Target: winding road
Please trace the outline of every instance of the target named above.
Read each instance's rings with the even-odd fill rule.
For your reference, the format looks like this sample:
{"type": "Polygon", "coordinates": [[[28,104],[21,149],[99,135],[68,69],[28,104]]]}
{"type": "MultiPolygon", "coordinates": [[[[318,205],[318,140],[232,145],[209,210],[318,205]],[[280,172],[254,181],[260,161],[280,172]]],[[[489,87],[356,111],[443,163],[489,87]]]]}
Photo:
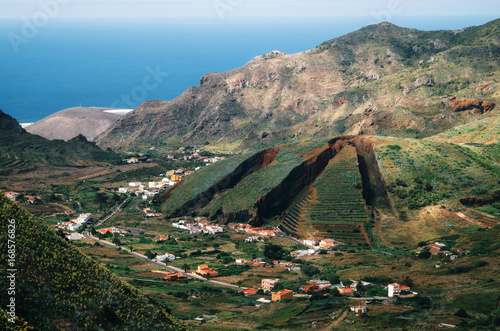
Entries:
{"type": "Polygon", "coordinates": [[[86,238],[92,240],[109,247],[116,248],[120,247],[124,251],[128,254],[136,258],[156,266],[167,270],[173,272],[178,272],[182,273],[186,277],[205,282],[214,285],[229,288],[238,291],[248,289],[245,287],[240,287],[236,285],[208,279],[203,277],[196,274],[188,273],[185,272],[181,269],[171,266],[169,266],[162,262],[151,260],[146,256],[132,251],[125,247],[119,246],[115,244],[105,240],[100,239],[95,237],[87,231],[85,231],[81,234],[86,238]]]}

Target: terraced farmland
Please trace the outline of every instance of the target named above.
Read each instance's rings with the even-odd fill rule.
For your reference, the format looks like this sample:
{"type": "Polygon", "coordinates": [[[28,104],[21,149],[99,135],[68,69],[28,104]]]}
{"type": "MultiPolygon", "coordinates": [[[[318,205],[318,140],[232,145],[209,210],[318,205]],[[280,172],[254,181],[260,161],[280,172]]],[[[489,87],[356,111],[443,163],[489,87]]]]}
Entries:
{"type": "Polygon", "coordinates": [[[13,154],[5,153],[7,154],[2,154],[0,158],[0,174],[7,175],[14,170],[20,170],[29,167],[29,165],[27,161],[16,158],[13,154]]]}
{"type": "Polygon", "coordinates": [[[365,202],[362,195],[362,188],[361,177],[357,165],[357,158],[356,149],[351,146],[345,146],[330,162],[326,168],[313,185],[312,190],[315,190],[316,199],[309,204],[305,211],[305,218],[307,223],[311,225],[316,236],[333,238],[344,242],[348,244],[355,244],[359,245],[366,244],[366,241],[362,225],[367,219],[367,213],[365,207],[365,202]]]}

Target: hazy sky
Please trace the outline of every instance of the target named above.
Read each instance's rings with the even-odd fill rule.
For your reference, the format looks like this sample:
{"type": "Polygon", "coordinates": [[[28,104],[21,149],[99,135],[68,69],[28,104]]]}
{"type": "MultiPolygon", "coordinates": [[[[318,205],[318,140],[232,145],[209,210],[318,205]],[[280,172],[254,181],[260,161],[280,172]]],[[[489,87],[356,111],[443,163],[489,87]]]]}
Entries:
{"type": "Polygon", "coordinates": [[[44,12],[55,18],[146,17],[202,17],[206,18],[243,17],[325,17],[367,16],[382,20],[390,20],[397,16],[464,15],[477,15],[500,16],[500,0],[357,0],[353,1],[339,0],[0,0],[0,18],[31,18],[44,12]]]}

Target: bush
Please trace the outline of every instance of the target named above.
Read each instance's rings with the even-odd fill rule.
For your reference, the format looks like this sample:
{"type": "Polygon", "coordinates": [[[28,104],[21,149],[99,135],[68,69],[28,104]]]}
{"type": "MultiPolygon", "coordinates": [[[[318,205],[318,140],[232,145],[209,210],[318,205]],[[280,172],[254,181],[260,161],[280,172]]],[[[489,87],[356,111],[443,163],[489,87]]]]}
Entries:
{"type": "Polygon", "coordinates": [[[264,257],[269,260],[281,260],[286,252],[282,246],[276,245],[271,243],[267,243],[264,249],[264,257]]]}

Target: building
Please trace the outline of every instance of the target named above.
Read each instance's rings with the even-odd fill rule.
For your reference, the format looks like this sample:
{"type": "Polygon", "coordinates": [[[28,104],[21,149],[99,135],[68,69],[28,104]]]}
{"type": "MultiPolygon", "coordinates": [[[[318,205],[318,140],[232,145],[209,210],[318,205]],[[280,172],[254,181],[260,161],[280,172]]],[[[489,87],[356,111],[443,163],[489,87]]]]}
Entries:
{"type": "Polygon", "coordinates": [[[134,187],[139,187],[143,184],[142,183],[138,181],[133,181],[135,182],[131,182],[130,181],[129,186],[134,187]]]}
{"type": "Polygon", "coordinates": [[[293,299],[293,291],[285,289],[274,293],[272,293],[272,301],[281,301],[287,299],[293,299]]]}
{"type": "Polygon", "coordinates": [[[130,190],[127,188],[122,187],[118,188],[118,193],[123,193],[125,194],[129,192],[130,190]]]}
{"type": "Polygon", "coordinates": [[[176,259],[175,255],[167,253],[163,254],[165,255],[159,255],[155,258],[159,261],[162,262],[166,261],[170,261],[170,262],[175,260],[176,259]]]}
{"type": "Polygon", "coordinates": [[[108,232],[113,234],[116,233],[120,233],[120,230],[118,228],[112,227],[113,228],[109,228],[96,230],[96,232],[103,234],[109,233],[108,232]]]}
{"type": "Polygon", "coordinates": [[[429,245],[430,249],[430,253],[433,255],[438,255],[442,249],[444,246],[445,248],[445,244],[437,242],[436,242],[433,244],[429,245]]]}
{"type": "Polygon", "coordinates": [[[308,284],[302,287],[303,291],[307,293],[312,292],[317,293],[321,292],[326,289],[331,289],[332,287],[331,283],[328,281],[321,280],[317,279],[319,280],[310,280],[308,284]]]}
{"type": "Polygon", "coordinates": [[[19,194],[20,193],[14,192],[10,191],[12,192],[4,192],[4,195],[10,200],[15,202],[16,199],[19,194]]]}
{"type": "Polygon", "coordinates": [[[247,262],[245,259],[241,258],[237,259],[236,258],[235,263],[241,265],[248,263],[247,262]]]}
{"type": "Polygon", "coordinates": [[[270,292],[274,287],[280,280],[281,279],[262,279],[261,282],[261,286],[264,291],[270,292]]]}
{"type": "Polygon", "coordinates": [[[316,241],[314,240],[303,240],[303,244],[310,247],[314,247],[316,245],[316,241]]]}
{"type": "Polygon", "coordinates": [[[166,241],[170,239],[171,238],[167,235],[161,235],[159,236],[155,237],[157,238],[152,239],[154,243],[155,242],[162,241],[166,241]]]}
{"type": "Polygon", "coordinates": [[[217,271],[213,270],[206,265],[199,265],[197,271],[195,271],[199,274],[203,275],[216,276],[218,275],[217,271]]]}
{"type": "Polygon", "coordinates": [[[85,238],[84,236],[78,233],[65,233],[66,238],[69,240],[80,240],[85,238]]]}
{"type": "Polygon", "coordinates": [[[202,230],[204,233],[213,234],[213,235],[217,233],[221,233],[223,232],[223,228],[219,226],[207,226],[203,228],[202,229],[202,230]]]}
{"type": "Polygon", "coordinates": [[[165,275],[165,279],[172,280],[180,280],[188,278],[182,273],[180,272],[172,272],[174,273],[169,273],[165,275]]]}
{"type": "Polygon", "coordinates": [[[360,304],[362,303],[355,305],[350,307],[351,312],[352,311],[356,314],[360,314],[365,313],[367,312],[366,303],[360,304]]]}
{"type": "Polygon", "coordinates": [[[411,293],[411,288],[407,286],[398,284],[399,283],[393,283],[388,285],[388,297],[392,297],[401,295],[402,294],[407,294],[411,293]]]}
{"type": "MultiPolygon", "coordinates": [[[[146,217],[157,217],[161,214],[155,212],[149,208],[145,208],[144,210],[143,208],[143,211],[146,217]]],[[[147,195],[146,198],[147,200],[147,195]]]]}
{"type": "Polygon", "coordinates": [[[246,297],[255,295],[258,291],[258,290],[253,289],[249,288],[241,292],[246,296],[246,297]]]}
{"type": "Polygon", "coordinates": [[[321,249],[327,249],[331,248],[335,246],[335,243],[333,239],[324,239],[320,241],[319,245],[321,249]]]}
{"type": "Polygon", "coordinates": [[[353,295],[353,289],[349,286],[345,286],[347,287],[339,287],[337,288],[340,294],[345,295],[353,295]]]}

